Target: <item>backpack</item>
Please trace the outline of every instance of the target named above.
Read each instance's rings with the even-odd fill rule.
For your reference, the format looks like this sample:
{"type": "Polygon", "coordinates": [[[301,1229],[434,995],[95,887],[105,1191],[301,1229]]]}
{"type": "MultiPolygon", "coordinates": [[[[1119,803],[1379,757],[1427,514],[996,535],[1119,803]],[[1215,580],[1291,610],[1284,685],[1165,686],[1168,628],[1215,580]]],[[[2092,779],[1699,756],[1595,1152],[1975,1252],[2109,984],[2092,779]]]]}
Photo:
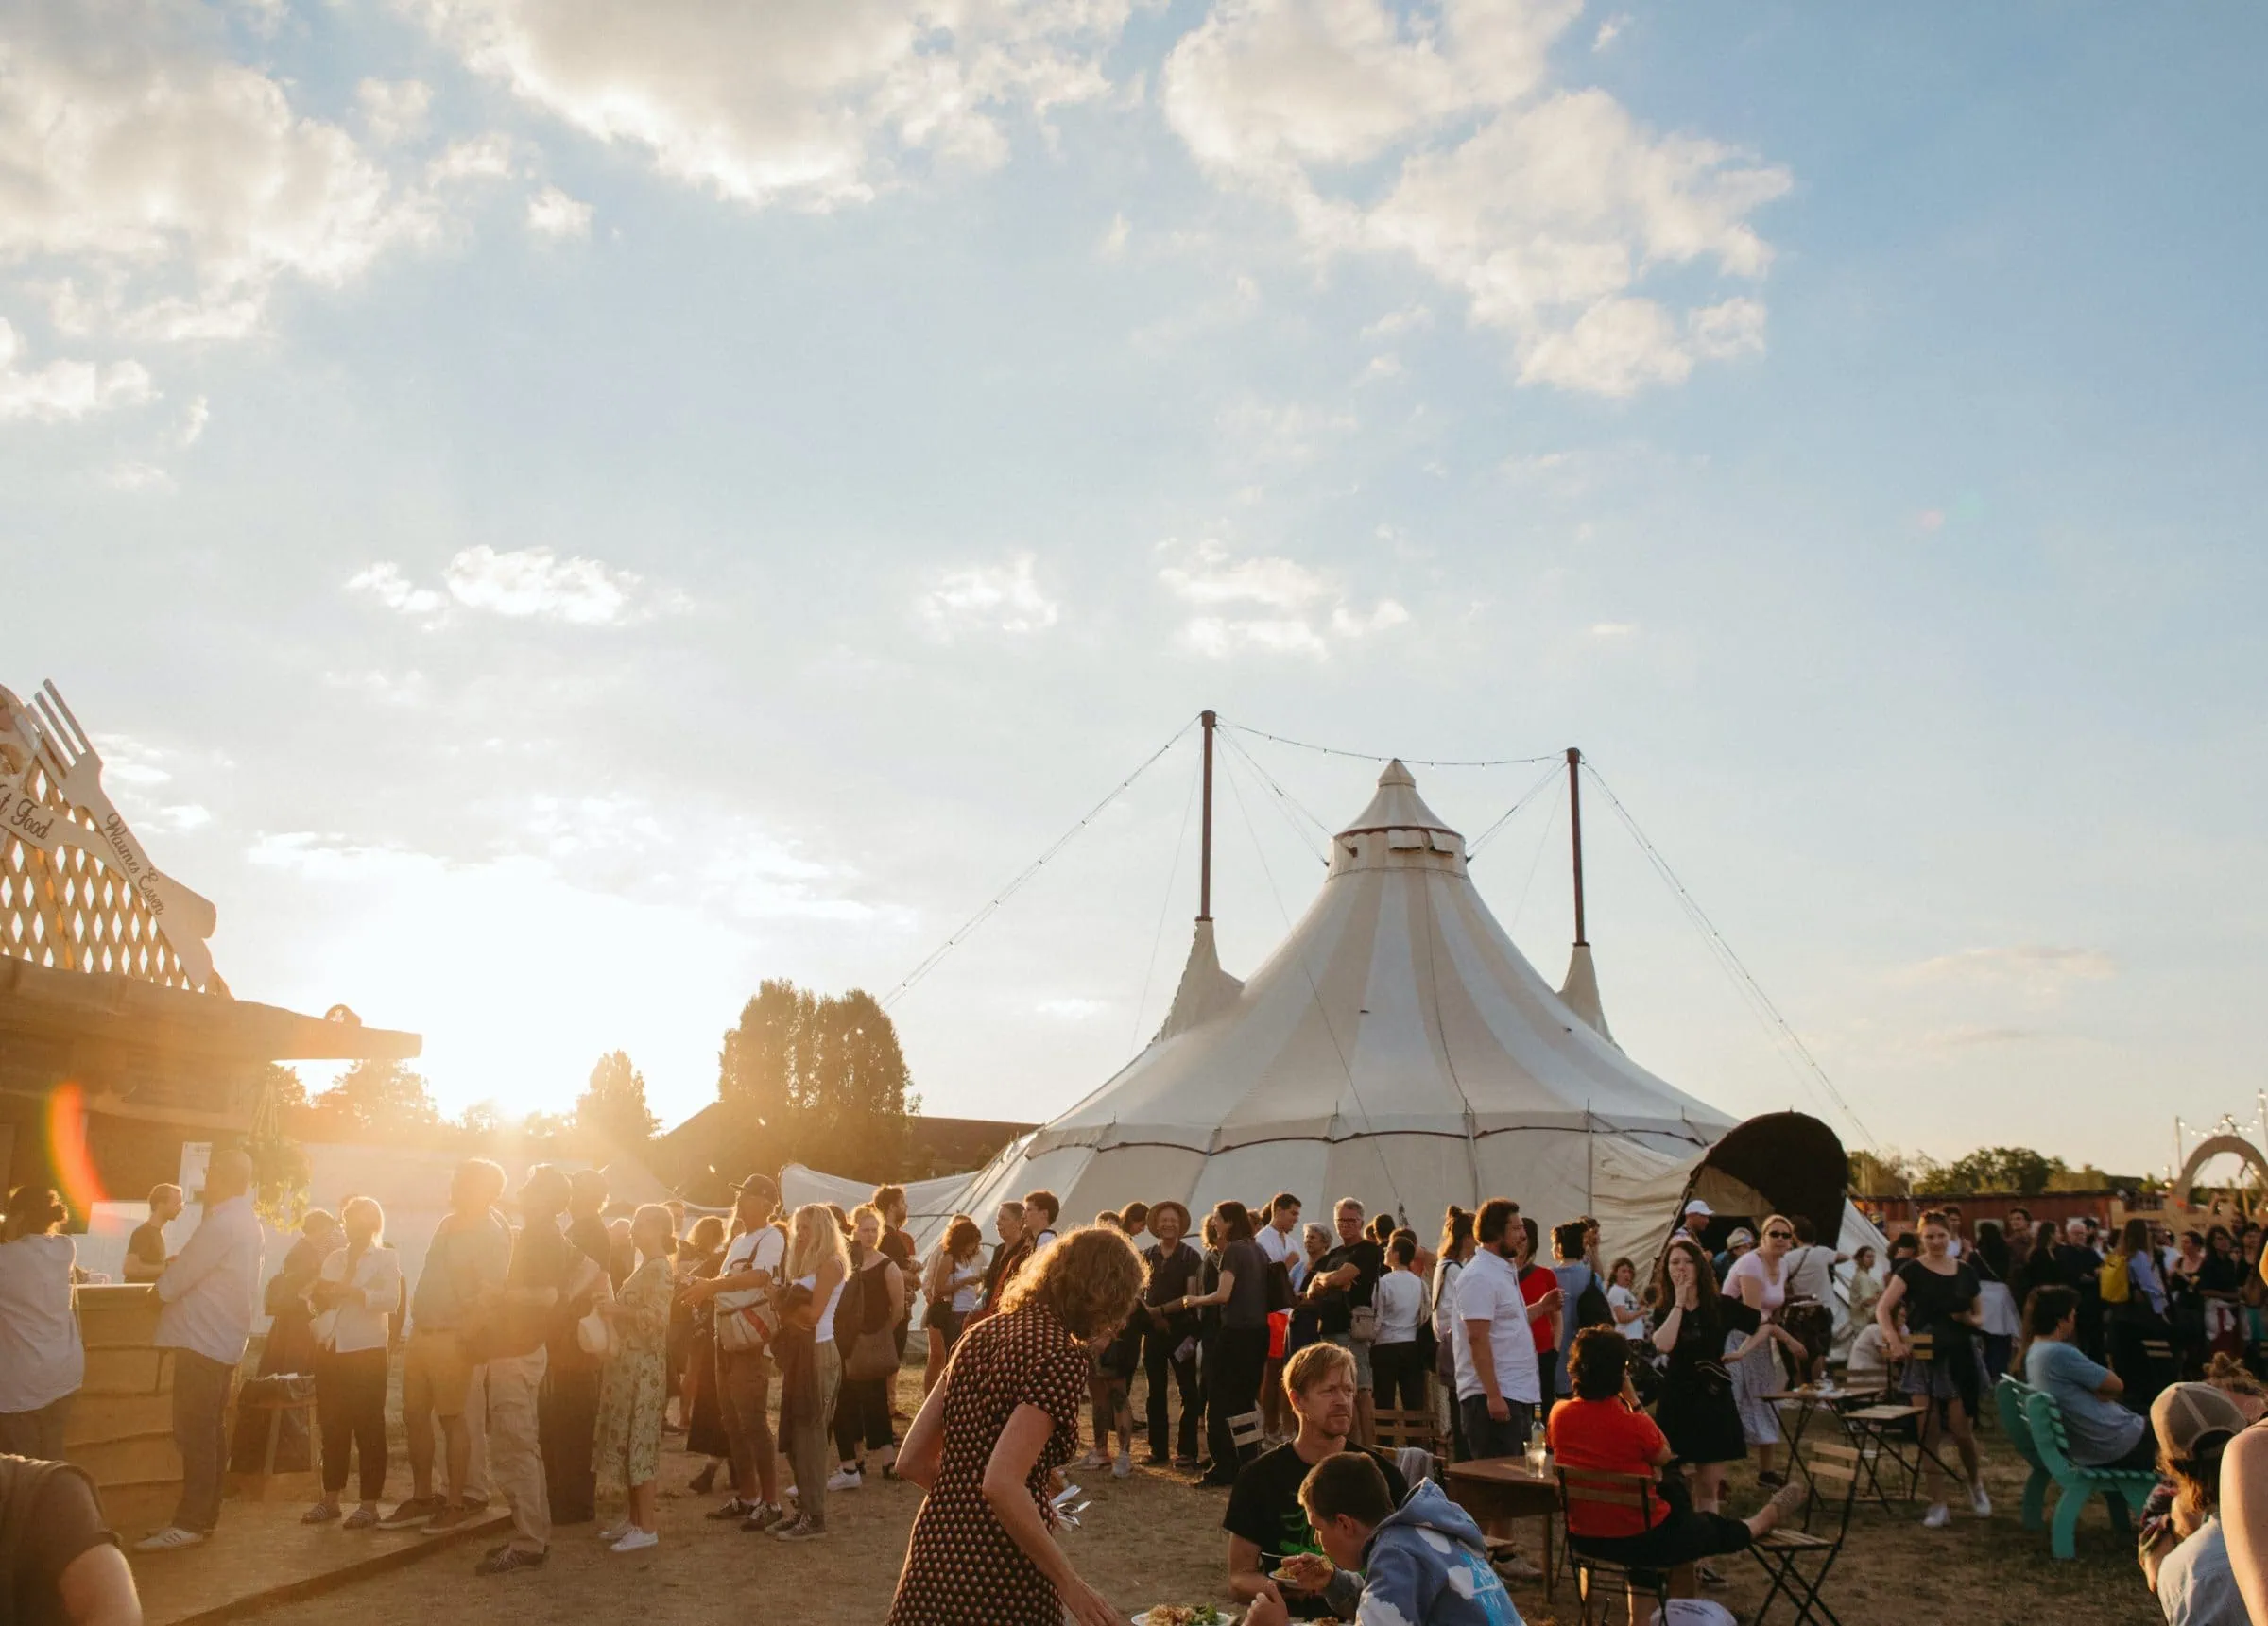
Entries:
{"type": "Polygon", "coordinates": [[[2123,1253],[2112,1252],[2098,1269],[2098,1281],[2101,1300],[2106,1304],[2124,1304],[2133,1296],[2127,1259],[2123,1253]]]}
{"type": "Polygon", "coordinates": [[[1575,1316],[1578,1328],[1615,1325],[1612,1310],[1594,1270],[1589,1272],[1587,1285],[1582,1289],[1575,1301],[1575,1316]]]}

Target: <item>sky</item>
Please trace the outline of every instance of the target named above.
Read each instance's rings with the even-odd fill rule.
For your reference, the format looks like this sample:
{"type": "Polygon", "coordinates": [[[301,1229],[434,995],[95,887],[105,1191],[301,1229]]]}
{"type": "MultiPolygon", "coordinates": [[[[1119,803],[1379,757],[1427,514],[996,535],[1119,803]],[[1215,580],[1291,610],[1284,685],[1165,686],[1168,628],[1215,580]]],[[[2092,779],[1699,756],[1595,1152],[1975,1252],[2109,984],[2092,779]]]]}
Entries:
{"type": "MultiPolygon", "coordinates": [[[[1852,1141],[1936,1154],[2009,1142],[2127,1172],[2163,1167],[2176,1129],[2255,1110],[2268,930],[2263,401],[2261,14],[1997,8],[1582,7],[1566,0],[395,0],[0,1],[0,683],[55,682],[100,745],[110,787],[163,865],[216,903],[215,962],[237,996],[417,1031],[441,1104],[563,1110],[601,1052],[627,1049],[668,1121],[713,1098],[717,1040],[762,978],[886,994],[1160,747],[1171,748],[891,1007],[926,1110],[1037,1121],[1120,1067],[1161,1018],[1195,913],[1194,714],[1225,717],[1215,909],[1228,968],[1249,971],[1315,895],[1322,838],[1362,808],[1383,755],[1501,762],[1580,747],[1831,1081],[1791,1064],[1604,797],[1586,796],[1590,930],[1614,1033],[1636,1059],[1727,1111],[1814,1110],[1852,1141]]],[[[1564,795],[1547,783],[1481,849],[1474,883],[1555,981],[1572,938],[1564,795]]],[[[1540,780],[1536,763],[1416,770],[1435,809],[1475,837],[1540,780]]]]}

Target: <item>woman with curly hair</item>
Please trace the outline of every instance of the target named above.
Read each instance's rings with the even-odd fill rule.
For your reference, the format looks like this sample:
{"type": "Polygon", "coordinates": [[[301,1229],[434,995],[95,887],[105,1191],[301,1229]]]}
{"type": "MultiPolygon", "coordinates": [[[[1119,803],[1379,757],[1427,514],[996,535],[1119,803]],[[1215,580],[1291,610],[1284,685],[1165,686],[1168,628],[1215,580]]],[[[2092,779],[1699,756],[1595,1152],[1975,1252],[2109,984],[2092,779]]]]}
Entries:
{"type": "Polygon", "coordinates": [[[926,1398],[901,1450],[897,1473],[925,1491],[888,1620],[895,1626],[1058,1626],[1068,1617],[1085,1626],[1112,1626],[1124,1617],[1078,1575],[1051,1533],[1050,1475],[1076,1454],[1089,1367],[1087,1346],[1107,1344],[1129,1317],[1144,1281],[1143,1262],[1123,1233],[1092,1226],[1064,1234],[1022,1269],[1003,1293],[999,1313],[966,1329],[942,1379],[926,1398]]]}

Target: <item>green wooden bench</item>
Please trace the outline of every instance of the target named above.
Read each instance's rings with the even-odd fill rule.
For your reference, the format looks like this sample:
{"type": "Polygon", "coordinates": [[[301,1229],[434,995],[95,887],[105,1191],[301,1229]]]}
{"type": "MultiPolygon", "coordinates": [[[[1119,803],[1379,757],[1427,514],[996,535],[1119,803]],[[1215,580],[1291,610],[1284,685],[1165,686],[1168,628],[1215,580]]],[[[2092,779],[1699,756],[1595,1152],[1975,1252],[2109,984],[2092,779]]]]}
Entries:
{"type": "Polygon", "coordinates": [[[2023,1400],[2022,1412],[2030,1426],[2031,1443],[2049,1477],[2055,1482],[2059,1493],[2052,1527],[2051,1553],[2059,1560],[2076,1557],[2075,1528],[2085,1506],[2098,1491],[2105,1497],[2115,1532],[2131,1539],[2134,1513],[2138,1515],[2158,1481],[2152,1471],[2081,1467],[2070,1461],[2064,1421],[2052,1395],[2035,1391],[2023,1400]]]}
{"type": "Polygon", "coordinates": [[[2053,1479],[2033,1442],[2031,1428],[2023,1410],[2026,1401],[2037,1392],[2014,1377],[2003,1376],[1995,1386],[1996,1412],[2002,1432],[2028,1465],[2029,1473],[2021,1502],[2021,1522],[2024,1529],[2037,1531],[2045,1527],[2045,1493],[2053,1479]]]}

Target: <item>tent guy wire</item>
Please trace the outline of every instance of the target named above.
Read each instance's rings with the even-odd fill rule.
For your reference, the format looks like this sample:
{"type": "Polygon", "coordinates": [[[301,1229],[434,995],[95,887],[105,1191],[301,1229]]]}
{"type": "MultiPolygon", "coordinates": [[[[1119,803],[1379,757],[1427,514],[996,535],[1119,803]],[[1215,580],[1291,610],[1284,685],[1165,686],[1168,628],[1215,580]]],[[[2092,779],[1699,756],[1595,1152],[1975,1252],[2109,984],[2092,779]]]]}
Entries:
{"type": "Polygon", "coordinates": [[[1583,764],[1641,851],[1735,983],[1770,1032],[1782,1040],[1799,1064],[1796,1070],[1808,1087],[1813,1080],[1870,1147],[1879,1150],[1878,1141],[1810,1050],[1761,985],[1595,767],[1587,761],[1583,764]]]}
{"type": "Polygon", "coordinates": [[[988,918],[1198,724],[1193,717],[1144,761],[935,950],[926,956],[878,1001],[886,1011],[988,918]]]}
{"type": "Polygon", "coordinates": [[[1222,727],[1278,744],[1320,754],[1382,763],[1400,760],[1406,766],[1484,768],[1564,761],[1559,754],[1505,759],[1477,760],[1437,760],[1355,751],[1294,740],[1223,719],[1222,727]]]}

